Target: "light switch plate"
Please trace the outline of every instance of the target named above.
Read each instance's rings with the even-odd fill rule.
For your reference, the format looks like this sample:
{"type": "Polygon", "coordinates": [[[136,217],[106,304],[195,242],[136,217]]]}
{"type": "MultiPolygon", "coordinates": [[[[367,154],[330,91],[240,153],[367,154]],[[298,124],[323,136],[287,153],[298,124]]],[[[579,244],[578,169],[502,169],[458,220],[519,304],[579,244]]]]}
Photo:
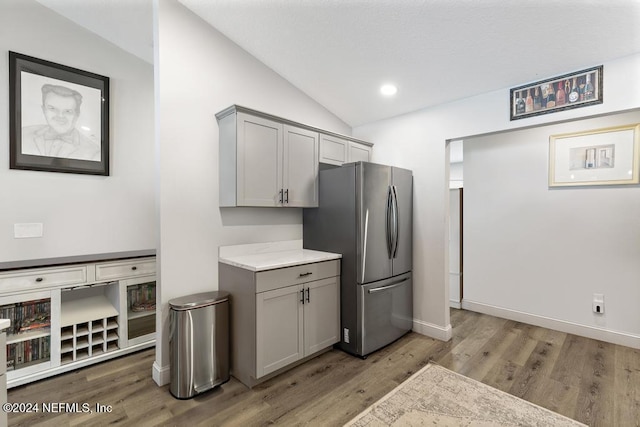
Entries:
{"type": "Polygon", "coordinates": [[[15,223],[14,226],[14,238],[37,238],[43,236],[43,223],[15,223]]]}

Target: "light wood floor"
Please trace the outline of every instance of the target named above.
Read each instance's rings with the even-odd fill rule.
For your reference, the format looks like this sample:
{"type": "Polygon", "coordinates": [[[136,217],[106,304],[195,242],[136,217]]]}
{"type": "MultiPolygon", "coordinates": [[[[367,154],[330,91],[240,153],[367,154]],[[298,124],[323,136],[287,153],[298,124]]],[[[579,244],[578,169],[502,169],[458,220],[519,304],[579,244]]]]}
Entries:
{"type": "Polygon", "coordinates": [[[85,426],[113,424],[127,425],[210,426],[306,425],[337,426],[342,425],[432,360],[445,367],[592,426],[640,426],[640,351],[467,311],[452,310],[453,339],[445,343],[412,333],[363,360],[335,349],[250,390],[233,378],[221,387],[189,400],[176,400],[170,394],[167,387],[157,387],[150,377],[155,350],[147,350],[42,381],[11,389],[8,396],[9,402],[61,402],[111,405],[112,413],[74,414],[9,414],[9,425],[48,426],[80,425],[85,426]]]}

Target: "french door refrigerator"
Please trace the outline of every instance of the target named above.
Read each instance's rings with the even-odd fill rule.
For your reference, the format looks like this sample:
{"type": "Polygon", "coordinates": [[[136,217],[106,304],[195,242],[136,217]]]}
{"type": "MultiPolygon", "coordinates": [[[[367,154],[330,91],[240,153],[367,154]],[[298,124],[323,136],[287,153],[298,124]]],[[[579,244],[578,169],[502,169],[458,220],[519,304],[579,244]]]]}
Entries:
{"type": "Polygon", "coordinates": [[[322,250],[342,254],[341,267],[341,326],[342,336],[339,345],[343,350],[362,357],[392,342],[412,329],[412,172],[409,170],[366,162],[357,162],[330,169],[321,170],[319,176],[319,207],[303,209],[303,246],[308,249],[322,250]]]}

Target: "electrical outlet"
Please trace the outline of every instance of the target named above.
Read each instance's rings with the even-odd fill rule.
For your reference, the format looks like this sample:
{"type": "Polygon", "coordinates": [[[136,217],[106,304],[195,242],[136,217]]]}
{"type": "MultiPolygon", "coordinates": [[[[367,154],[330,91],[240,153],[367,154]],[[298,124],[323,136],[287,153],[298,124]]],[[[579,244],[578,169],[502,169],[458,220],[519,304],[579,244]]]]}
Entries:
{"type": "Polygon", "coordinates": [[[593,299],[593,312],[597,314],[603,314],[604,312],[604,295],[602,294],[594,294],[593,299]]]}

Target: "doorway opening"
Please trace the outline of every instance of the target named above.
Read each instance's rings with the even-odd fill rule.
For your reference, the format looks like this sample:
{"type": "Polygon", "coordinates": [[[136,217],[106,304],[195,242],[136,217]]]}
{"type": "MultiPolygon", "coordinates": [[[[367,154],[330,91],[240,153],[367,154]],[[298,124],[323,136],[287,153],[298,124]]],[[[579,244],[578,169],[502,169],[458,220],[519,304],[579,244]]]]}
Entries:
{"type": "Polygon", "coordinates": [[[463,172],[463,140],[455,140],[449,142],[449,288],[449,295],[450,307],[460,309],[463,297],[463,189],[464,185],[463,172]]]}

